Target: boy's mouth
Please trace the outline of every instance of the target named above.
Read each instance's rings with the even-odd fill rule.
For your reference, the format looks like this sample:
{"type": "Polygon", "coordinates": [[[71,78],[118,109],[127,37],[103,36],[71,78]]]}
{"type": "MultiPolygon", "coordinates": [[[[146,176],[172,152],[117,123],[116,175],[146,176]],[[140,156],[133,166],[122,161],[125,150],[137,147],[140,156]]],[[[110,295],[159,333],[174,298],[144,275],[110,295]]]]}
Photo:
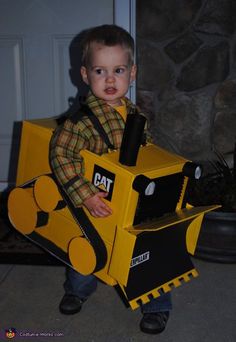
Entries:
{"type": "Polygon", "coordinates": [[[117,89],[113,87],[109,87],[105,89],[105,93],[109,95],[114,95],[117,91],[117,89]]]}

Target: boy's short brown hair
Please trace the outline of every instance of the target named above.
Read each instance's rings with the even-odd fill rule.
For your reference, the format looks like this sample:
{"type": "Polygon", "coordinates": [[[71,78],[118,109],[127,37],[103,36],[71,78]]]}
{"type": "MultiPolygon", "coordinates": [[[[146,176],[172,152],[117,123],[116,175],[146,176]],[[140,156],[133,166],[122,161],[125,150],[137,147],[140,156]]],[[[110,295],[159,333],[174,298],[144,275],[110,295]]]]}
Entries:
{"type": "Polygon", "coordinates": [[[129,55],[129,65],[132,65],[134,61],[134,41],[131,35],[124,29],[118,26],[114,25],[104,25],[100,26],[94,27],[88,30],[86,34],[82,43],[82,64],[87,68],[90,64],[90,48],[91,44],[95,42],[107,46],[111,46],[120,45],[126,49],[129,55]]]}

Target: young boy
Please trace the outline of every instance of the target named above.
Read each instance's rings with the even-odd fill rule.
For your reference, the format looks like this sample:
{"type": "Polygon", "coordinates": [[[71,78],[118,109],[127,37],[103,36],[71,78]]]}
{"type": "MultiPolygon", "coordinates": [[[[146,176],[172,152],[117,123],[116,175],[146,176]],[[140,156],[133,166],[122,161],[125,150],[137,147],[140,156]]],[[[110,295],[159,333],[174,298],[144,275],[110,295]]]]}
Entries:
{"type": "MultiPolygon", "coordinates": [[[[83,43],[83,48],[81,74],[84,82],[91,88],[85,102],[99,120],[115,149],[120,149],[127,114],[131,114],[138,110],[125,96],[129,87],[136,75],[136,66],[134,62],[134,42],[131,36],[123,29],[114,25],[104,25],[89,29],[83,43]]],[[[94,217],[101,218],[112,214],[112,209],[102,200],[107,195],[100,191],[84,177],[84,168],[83,159],[80,154],[81,149],[87,149],[97,154],[102,154],[108,152],[108,147],[87,116],[81,116],[77,113],[66,120],[55,132],[52,138],[50,148],[50,161],[53,172],[75,206],[85,206],[94,217]]],[[[84,302],[96,289],[97,281],[94,275],[84,276],[70,268],[67,272],[67,279],[64,285],[65,289],[65,294],[59,306],[61,312],[65,314],[73,314],[79,312],[84,302]]],[[[140,329],[144,332],[154,334],[162,332],[165,328],[171,308],[171,301],[170,294],[165,294],[142,306],[143,317],[140,323],[140,329]]]]}

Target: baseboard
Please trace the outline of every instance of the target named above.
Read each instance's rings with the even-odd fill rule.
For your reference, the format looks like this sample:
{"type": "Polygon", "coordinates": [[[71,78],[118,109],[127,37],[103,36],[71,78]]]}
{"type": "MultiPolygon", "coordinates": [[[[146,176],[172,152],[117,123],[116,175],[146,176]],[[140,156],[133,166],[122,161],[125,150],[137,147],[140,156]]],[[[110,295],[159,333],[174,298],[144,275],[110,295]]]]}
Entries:
{"type": "Polygon", "coordinates": [[[0,182],[0,192],[6,191],[9,186],[9,183],[7,182],[0,182]]]}

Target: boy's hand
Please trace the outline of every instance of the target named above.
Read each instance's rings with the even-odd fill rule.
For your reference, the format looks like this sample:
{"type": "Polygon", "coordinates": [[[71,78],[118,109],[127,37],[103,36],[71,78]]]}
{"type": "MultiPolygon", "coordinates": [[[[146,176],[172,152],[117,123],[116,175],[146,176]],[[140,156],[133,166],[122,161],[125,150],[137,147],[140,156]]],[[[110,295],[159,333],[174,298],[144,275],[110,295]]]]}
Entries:
{"type": "Polygon", "coordinates": [[[89,211],[92,216],[97,217],[104,217],[108,216],[112,214],[112,211],[110,207],[103,202],[102,198],[105,198],[108,194],[104,192],[98,192],[98,193],[88,199],[84,201],[84,204],[89,211]]]}

